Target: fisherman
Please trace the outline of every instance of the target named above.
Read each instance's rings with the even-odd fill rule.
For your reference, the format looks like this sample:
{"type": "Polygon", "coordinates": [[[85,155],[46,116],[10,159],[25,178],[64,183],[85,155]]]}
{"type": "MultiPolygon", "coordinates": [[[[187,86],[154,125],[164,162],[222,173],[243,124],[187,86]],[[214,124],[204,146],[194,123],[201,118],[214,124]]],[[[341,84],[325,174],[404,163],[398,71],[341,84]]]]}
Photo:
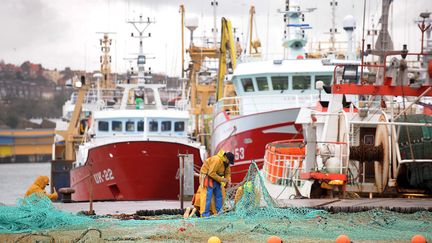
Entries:
{"type": "Polygon", "coordinates": [[[25,194],[25,197],[27,197],[33,194],[34,193],[38,193],[44,195],[46,195],[49,199],[53,201],[57,200],[58,196],[58,195],[54,186],[54,189],[53,187],[54,193],[51,194],[46,192],[45,189],[46,186],[49,185],[49,178],[46,176],[38,176],[34,182],[27,190],[25,194]]]}
{"type": "Polygon", "coordinates": [[[205,160],[201,168],[200,173],[200,186],[202,190],[201,195],[206,195],[201,198],[200,212],[202,217],[206,217],[210,216],[210,207],[213,195],[214,195],[215,204],[216,212],[218,213],[222,210],[223,197],[222,186],[227,187],[231,181],[230,163],[232,166],[234,163],[234,156],[231,152],[227,152],[220,150],[217,154],[205,160]]]}

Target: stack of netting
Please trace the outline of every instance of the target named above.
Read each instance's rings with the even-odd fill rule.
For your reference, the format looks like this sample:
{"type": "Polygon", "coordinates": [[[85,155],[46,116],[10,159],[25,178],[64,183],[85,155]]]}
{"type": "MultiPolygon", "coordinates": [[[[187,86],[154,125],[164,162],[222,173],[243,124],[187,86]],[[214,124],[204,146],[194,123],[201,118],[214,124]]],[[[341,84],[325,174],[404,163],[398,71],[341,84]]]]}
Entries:
{"type": "MultiPolygon", "coordinates": [[[[197,219],[186,221],[178,221],[184,224],[184,231],[179,231],[177,227],[164,234],[166,240],[171,239],[170,234],[175,235],[177,240],[203,240],[212,236],[217,236],[224,241],[253,242],[264,242],[270,235],[276,235],[288,242],[296,241],[309,242],[333,242],[341,234],[347,235],[355,242],[360,241],[375,242],[380,240],[394,242],[407,242],[413,235],[420,234],[432,240],[432,212],[423,211],[412,214],[404,214],[383,210],[374,210],[357,213],[343,213],[333,214],[326,211],[307,208],[279,208],[270,196],[264,186],[263,178],[259,173],[256,165],[252,164],[243,184],[238,188],[233,188],[227,191],[227,198],[224,205],[227,212],[220,215],[206,219],[197,219]]],[[[163,236],[159,233],[159,238],[163,236]]]]}
{"type": "Polygon", "coordinates": [[[35,193],[24,199],[18,200],[17,206],[10,206],[0,205],[0,233],[15,233],[36,231],[50,229],[55,229],[68,228],[66,229],[82,228],[91,224],[93,220],[90,218],[82,216],[78,216],[70,213],[60,211],[54,208],[50,200],[42,194],[35,193]]]}
{"type": "Polygon", "coordinates": [[[4,218],[6,207],[0,207],[0,229],[5,229],[4,224],[12,219],[14,223],[7,227],[7,232],[21,232],[25,229],[31,228],[36,231],[44,229],[52,229],[46,232],[55,239],[65,239],[65,235],[75,242],[82,240],[97,241],[98,239],[111,241],[126,240],[138,241],[205,242],[212,236],[217,236],[224,242],[265,242],[268,237],[274,235],[278,236],[286,242],[334,242],[337,237],[342,234],[349,236],[353,242],[408,242],[413,235],[420,234],[431,240],[432,236],[432,212],[423,211],[412,214],[403,214],[382,210],[374,210],[357,213],[339,213],[335,214],[324,211],[307,208],[279,208],[276,203],[270,197],[264,186],[263,179],[258,172],[258,168],[254,164],[250,167],[247,177],[240,187],[227,189],[227,195],[224,205],[225,213],[207,218],[190,217],[184,220],[183,215],[144,216],[139,220],[119,220],[103,217],[93,220],[56,211],[48,202],[44,201],[47,205],[39,205],[49,209],[42,212],[34,212],[40,216],[30,216],[32,210],[21,209],[12,213],[17,213],[23,216],[4,218]],[[39,220],[42,216],[48,217],[45,223],[39,220]],[[53,230],[56,224],[62,228],[53,230]],[[91,231],[83,229],[93,227],[91,231]]]}

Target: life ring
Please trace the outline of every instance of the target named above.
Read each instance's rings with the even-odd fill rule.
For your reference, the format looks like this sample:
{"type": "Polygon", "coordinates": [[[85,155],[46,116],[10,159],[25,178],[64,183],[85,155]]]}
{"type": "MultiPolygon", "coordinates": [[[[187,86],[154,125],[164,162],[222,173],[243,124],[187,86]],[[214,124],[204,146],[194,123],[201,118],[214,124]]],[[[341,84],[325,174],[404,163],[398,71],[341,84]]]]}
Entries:
{"type": "MultiPolygon", "coordinates": [[[[375,146],[383,145],[383,157],[382,161],[374,161],[375,179],[375,184],[379,193],[383,192],[387,184],[389,176],[389,168],[390,170],[389,163],[390,165],[389,151],[388,130],[386,125],[380,125],[382,124],[376,126],[375,141],[375,146]]],[[[385,116],[381,116],[379,120],[381,122],[386,122],[385,116]]]]}

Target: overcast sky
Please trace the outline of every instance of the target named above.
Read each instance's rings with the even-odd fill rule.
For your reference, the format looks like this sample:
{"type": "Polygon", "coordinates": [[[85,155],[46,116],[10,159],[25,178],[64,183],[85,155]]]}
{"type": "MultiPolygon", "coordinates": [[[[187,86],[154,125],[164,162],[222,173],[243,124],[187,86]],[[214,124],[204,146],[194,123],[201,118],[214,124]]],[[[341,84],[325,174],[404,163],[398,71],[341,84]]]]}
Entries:
{"type": "MultiPolygon", "coordinates": [[[[196,32],[195,36],[210,35],[213,24],[213,10],[210,5],[211,0],[73,0],[2,0],[0,10],[0,28],[3,33],[0,39],[0,59],[8,63],[20,64],[27,60],[41,64],[45,67],[63,69],[67,67],[90,71],[99,69],[99,59],[100,53],[98,32],[113,32],[112,71],[123,72],[130,67],[129,62],[123,59],[134,56],[138,49],[138,41],[129,37],[133,27],[125,22],[128,19],[138,18],[140,14],[156,19],[156,23],[148,27],[153,37],[144,41],[144,50],[156,58],[149,63],[154,72],[165,72],[171,75],[179,75],[181,54],[179,5],[184,3],[187,17],[198,16],[200,26],[196,32]]],[[[222,16],[230,19],[234,27],[238,28],[237,35],[241,37],[247,35],[249,7],[255,4],[256,12],[256,25],[257,35],[262,44],[264,53],[282,53],[281,43],[283,31],[283,17],[277,13],[277,9],[284,9],[284,0],[218,0],[219,4],[217,11],[218,26],[222,16]]],[[[419,50],[420,33],[413,22],[421,11],[432,10],[432,0],[394,0],[392,24],[394,45],[397,50],[406,42],[410,51],[419,50]]],[[[314,28],[306,32],[312,41],[328,40],[329,36],[325,34],[331,27],[331,15],[330,0],[308,0],[301,2],[302,9],[316,7],[316,11],[306,14],[306,21],[314,28]]],[[[345,34],[341,27],[343,17],[349,14],[353,15],[357,21],[356,40],[361,41],[363,0],[339,0],[336,15],[336,21],[339,33],[338,40],[345,40],[345,34]]],[[[367,0],[366,15],[366,29],[371,27],[373,21],[377,24],[381,7],[381,0],[367,0]]],[[[189,37],[189,31],[185,30],[186,41],[189,37]]]]}

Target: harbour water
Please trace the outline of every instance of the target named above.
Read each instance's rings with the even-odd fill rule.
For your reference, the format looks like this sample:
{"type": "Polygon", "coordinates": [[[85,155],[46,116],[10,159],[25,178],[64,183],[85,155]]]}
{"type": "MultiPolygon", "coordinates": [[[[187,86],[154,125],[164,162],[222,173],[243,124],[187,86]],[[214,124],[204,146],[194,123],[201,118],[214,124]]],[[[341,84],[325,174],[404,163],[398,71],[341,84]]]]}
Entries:
{"type": "Polygon", "coordinates": [[[28,187],[34,182],[35,178],[39,175],[46,175],[50,177],[51,165],[47,162],[45,163],[22,163],[0,164],[0,186],[1,190],[0,197],[0,203],[8,205],[14,205],[17,201],[17,199],[23,197],[28,187]]]}

